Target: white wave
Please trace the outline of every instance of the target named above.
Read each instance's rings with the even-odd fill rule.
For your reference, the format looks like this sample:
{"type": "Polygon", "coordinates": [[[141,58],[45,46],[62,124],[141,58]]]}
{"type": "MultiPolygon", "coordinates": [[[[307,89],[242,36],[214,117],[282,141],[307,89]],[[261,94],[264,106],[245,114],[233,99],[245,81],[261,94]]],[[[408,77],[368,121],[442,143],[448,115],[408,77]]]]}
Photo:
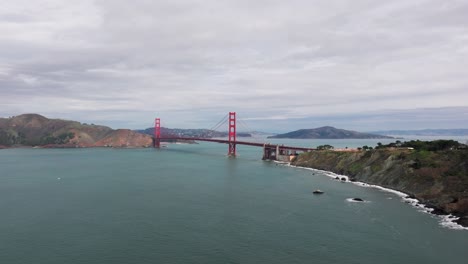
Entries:
{"type": "Polygon", "coordinates": [[[459,230],[468,230],[468,227],[464,227],[454,222],[460,218],[452,215],[443,215],[438,217],[442,218],[441,219],[440,225],[447,228],[459,230]]]}
{"type": "Polygon", "coordinates": [[[346,202],[361,203],[370,203],[370,201],[362,200],[364,201],[357,201],[353,199],[355,198],[348,198],[344,200],[348,201],[346,202]]]}
{"type": "Polygon", "coordinates": [[[345,178],[347,183],[348,181],[349,183],[349,177],[345,175],[342,175],[338,174],[328,171],[311,168],[303,167],[292,165],[289,163],[285,165],[291,167],[295,168],[299,168],[301,169],[308,170],[321,173],[323,175],[327,176],[331,178],[336,179],[337,176],[340,180],[343,178],[345,178]]]}
{"type": "MultiPolygon", "coordinates": [[[[430,214],[439,218],[439,224],[443,227],[451,229],[460,230],[468,230],[468,227],[462,226],[455,222],[459,218],[450,214],[448,215],[435,215],[431,213],[434,209],[428,207],[421,203],[418,199],[410,198],[408,194],[393,189],[387,188],[377,185],[373,185],[362,182],[357,182],[351,182],[358,186],[369,188],[375,188],[385,192],[392,193],[400,197],[402,201],[409,204],[418,210],[417,211],[430,214]]],[[[340,179],[344,177],[348,183],[350,177],[343,175],[338,174],[331,172],[317,169],[298,166],[287,164],[286,166],[308,170],[312,171],[319,172],[323,175],[333,178],[339,177],[340,179]]],[[[357,201],[348,201],[353,198],[348,198],[347,201],[352,202],[359,202],[357,201]]]]}

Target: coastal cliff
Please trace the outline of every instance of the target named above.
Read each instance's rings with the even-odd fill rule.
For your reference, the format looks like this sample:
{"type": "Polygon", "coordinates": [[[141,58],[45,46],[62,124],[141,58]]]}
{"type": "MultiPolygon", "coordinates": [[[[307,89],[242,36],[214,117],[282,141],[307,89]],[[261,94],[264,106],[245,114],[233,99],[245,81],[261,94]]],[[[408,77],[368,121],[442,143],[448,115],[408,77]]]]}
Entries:
{"type": "Polygon", "coordinates": [[[433,151],[404,149],[377,149],[369,151],[343,152],[326,150],[306,153],[299,155],[292,165],[312,168],[329,171],[348,176],[353,180],[398,190],[413,196],[421,202],[434,209],[433,214],[452,214],[459,217],[458,223],[464,226],[468,226],[468,150],[464,149],[454,150],[433,151]]]}

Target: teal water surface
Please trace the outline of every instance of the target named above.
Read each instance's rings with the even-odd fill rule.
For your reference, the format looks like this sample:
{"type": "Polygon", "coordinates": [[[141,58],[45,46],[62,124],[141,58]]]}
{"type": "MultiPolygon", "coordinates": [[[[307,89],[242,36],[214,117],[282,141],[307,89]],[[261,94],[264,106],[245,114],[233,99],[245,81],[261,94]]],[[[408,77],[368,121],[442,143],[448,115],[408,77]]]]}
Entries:
{"type": "Polygon", "coordinates": [[[419,212],[395,195],[370,188],[364,188],[348,183],[341,183],[315,172],[261,161],[261,149],[239,146],[239,158],[226,158],[227,146],[219,144],[203,143],[198,145],[173,145],[159,150],[151,149],[12,149],[0,151],[0,263],[111,263],[115,264],[124,263],[442,263],[447,262],[464,263],[468,257],[468,231],[447,229],[441,226],[438,218],[419,212]],[[345,200],[351,197],[362,197],[369,203],[350,203],[345,200]],[[313,189],[322,189],[326,193],[319,196],[311,194],[313,189]]]}

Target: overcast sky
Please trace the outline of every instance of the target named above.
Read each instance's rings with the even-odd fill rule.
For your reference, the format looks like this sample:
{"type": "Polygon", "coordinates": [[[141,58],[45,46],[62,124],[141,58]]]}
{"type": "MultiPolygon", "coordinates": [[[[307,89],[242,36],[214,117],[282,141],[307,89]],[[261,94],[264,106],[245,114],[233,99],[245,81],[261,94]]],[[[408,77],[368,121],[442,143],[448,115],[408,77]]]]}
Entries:
{"type": "Polygon", "coordinates": [[[83,0],[77,1],[55,0],[0,0],[0,116],[4,117],[26,113],[39,113],[45,116],[106,125],[116,128],[143,128],[151,126],[155,117],[162,117],[163,126],[189,128],[212,127],[229,111],[235,111],[253,129],[279,132],[327,125],[363,131],[387,129],[468,128],[468,1],[412,0],[377,1],[373,0],[280,0],[201,0],[197,1],[119,0],[83,0]]]}

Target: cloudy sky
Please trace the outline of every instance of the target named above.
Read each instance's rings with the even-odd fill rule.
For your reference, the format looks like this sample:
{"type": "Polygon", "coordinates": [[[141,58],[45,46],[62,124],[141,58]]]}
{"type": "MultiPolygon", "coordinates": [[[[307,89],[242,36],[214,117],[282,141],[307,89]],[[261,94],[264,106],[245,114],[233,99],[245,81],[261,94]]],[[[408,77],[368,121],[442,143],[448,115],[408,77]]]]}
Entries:
{"type": "Polygon", "coordinates": [[[211,127],[229,111],[234,111],[253,129],[261,130],[284,131],[328,125],[364,131],[384,129],[468,128],[468,0],[398,0],[386,1],[364,0],[254,0],[195,0],[191,1],[173,0],[83,0],[77,1],[55,0],[0,0],[0,116],[4,117],[26,113],[39,113],[46,116],[107,125],[112,127],[142,128],[151,126],[156,116],[163,118],[163,126],[188,128],[211,127]]]}

